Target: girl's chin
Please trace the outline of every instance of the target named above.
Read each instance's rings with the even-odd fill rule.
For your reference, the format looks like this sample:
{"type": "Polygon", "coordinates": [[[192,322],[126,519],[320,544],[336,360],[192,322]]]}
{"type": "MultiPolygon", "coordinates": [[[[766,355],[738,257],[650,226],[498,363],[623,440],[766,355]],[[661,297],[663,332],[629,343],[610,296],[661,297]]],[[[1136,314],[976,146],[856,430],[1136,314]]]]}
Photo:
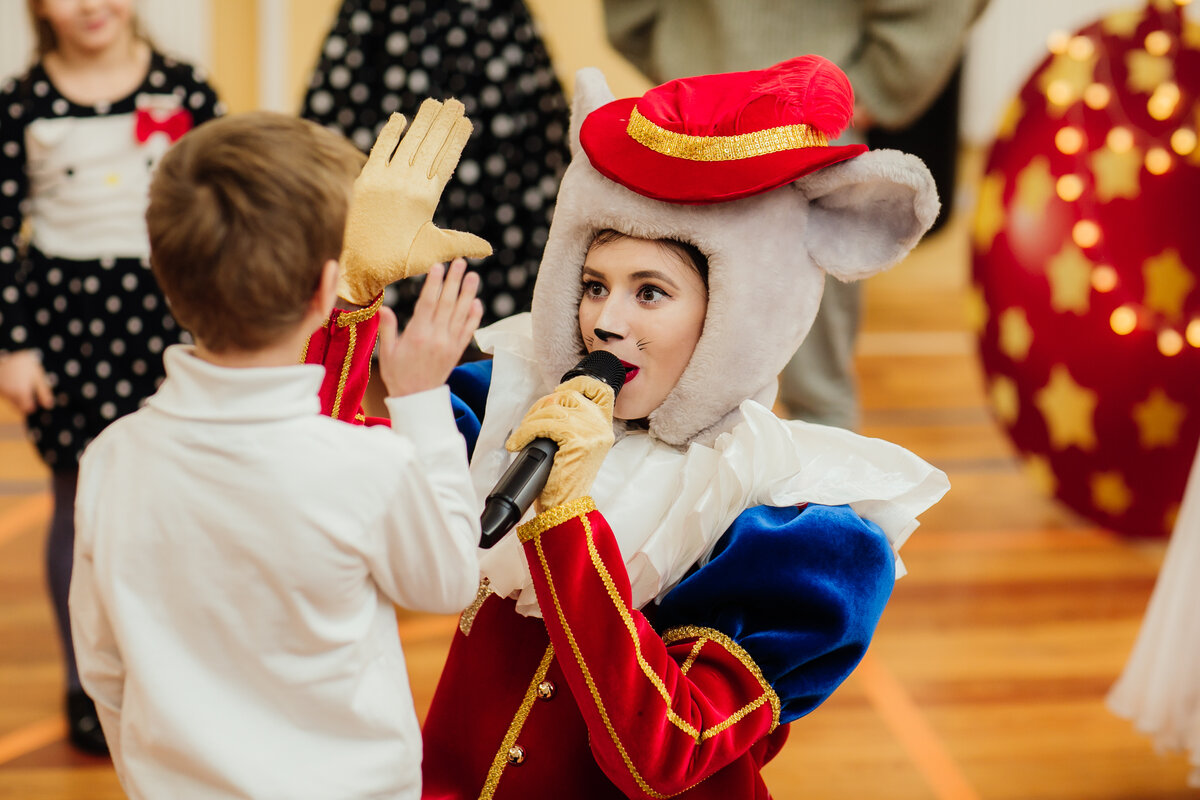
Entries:
{"type": "Polygon", "coordinates": [[[626,422],[642,420],[648,417],[653,410],[636,407],[622,407],[618,405],[614,410],[614,419],[626,422]]]}

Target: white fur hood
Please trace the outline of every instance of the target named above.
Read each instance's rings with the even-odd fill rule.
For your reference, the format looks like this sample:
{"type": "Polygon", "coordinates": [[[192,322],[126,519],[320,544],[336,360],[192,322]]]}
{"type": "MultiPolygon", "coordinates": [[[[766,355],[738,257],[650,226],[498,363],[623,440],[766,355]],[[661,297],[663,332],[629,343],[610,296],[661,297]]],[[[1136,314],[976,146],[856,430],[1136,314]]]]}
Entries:
{"type": "Polygon", "coordinates": [[[708,205],[678,205],[643,197],[596,172],[579,145],[579,128],[587,114],[614,98],[598,70],[590,69],[578,73],[571,131],[573,158],[563,180],[533,299],[532,325],[545,384],[552,385],[585,353],[578,326],[582,266],[591,240],[603,228],[645,239],[672,238],[692,243],[709,258],[709,300],[703,333],[677,386],[649,419],[650,436],[679,448],[693,442],[708,444],[739,421],[741,402],[751,398],[769,407],[776,391],[776,377],[808,332],[817,311],[826,274],[847,282],[867,277],[899,262],[931,225],[939,209],[932,178],[920,159],[894,151],[874,151],[822,169],[780,188],[747,198],[708,205]]]}

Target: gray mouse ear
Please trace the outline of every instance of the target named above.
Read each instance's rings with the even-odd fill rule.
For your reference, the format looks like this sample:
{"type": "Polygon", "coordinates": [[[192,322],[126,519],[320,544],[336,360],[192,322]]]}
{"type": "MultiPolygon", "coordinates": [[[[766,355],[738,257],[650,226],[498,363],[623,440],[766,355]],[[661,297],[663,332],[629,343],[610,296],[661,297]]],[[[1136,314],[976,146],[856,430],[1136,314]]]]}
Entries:
{"type": "Polygon", "coordinates": [[[577,70],[575,81],[575,93],[572,106],[570,126],[570,147],[573,158],[581,152],[580,131],[583,121],[591,112],[616,99],[608,85],[602,72],[593,66],[577,70]]]}
{"type": "Polygon", "coordinates": [[[862,279],[895,265],[911,250],[934,222],[940,206],[932,177],[924,163],[914,156],[891,150],[869,152],[825,168],[798,180],[793,186],[807,198],[810,207],[807,240],[809,251],[817,265],[828,274],[846,282],[862,279]]]}

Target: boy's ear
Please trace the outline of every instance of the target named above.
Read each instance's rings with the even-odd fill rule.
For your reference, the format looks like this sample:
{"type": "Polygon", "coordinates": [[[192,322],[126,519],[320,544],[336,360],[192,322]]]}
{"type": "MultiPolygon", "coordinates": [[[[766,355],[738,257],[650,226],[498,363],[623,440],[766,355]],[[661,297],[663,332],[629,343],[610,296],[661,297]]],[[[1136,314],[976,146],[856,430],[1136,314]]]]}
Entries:
{"type": "Polygon", "coordinates": [[[323,320],[328,318],[337,300],[337,290],[341,267],[339,262],[335,259],[330,259],[323,266],[318,286],[310,302],[310,310],[318,314],[323,320]]]}
{"type": "Polygon", "coordinates": [[[940,205],[932,177],[925,165],[916,157],[893,150],[869,151],[843,162],[824,168],[797,181],[793,186],[807,198],[809,205],[807,243],[812,258],[823,271],[843,281],[862,279],[893,266],[911,250],[934,222],[940,205]]]}

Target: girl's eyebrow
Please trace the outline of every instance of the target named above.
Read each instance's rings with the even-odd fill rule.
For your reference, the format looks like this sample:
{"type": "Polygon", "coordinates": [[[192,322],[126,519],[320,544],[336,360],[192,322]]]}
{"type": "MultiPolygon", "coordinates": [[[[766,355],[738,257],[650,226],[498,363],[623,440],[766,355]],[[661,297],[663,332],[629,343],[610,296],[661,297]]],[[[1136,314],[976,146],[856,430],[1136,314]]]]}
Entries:
{"type": "MultiPolygon", "coordinates": [[[[657,270],[641,270],[631,273],[630,277],[635,280],[652,280],[667,284],[673,289],[678,289],[677,283],[669,276],[665,273],[657,270]]],[[[582,269],[582,277],[590,277],[602,280],[606,278],[604,273],[595,269],[585,265],[582,269]]]]}
{"type": "Polygon", "coordinates": [[[632,273],[631,277],[637,280],[652,280],[668,284],[673,288],[677,288],[676,284],[666,273],[655,270],[643,270],[632,273]]]}

